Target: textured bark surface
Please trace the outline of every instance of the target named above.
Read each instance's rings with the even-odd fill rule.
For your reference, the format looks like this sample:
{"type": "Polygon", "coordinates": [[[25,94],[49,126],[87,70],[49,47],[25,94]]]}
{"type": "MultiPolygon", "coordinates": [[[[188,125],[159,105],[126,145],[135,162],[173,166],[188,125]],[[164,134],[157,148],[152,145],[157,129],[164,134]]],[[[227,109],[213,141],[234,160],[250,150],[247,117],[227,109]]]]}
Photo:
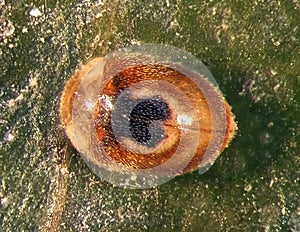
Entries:
{"type": "Polygon", "coordinates": [[[247,231],[300,231],[300,161],[299,157],[300,129],[300,65],[300,6],[299,1],[274,1],[270,0],[254,1],[196,1],[143,1],[139,0],[129,1],[72,0],[62,1],[16,1],[0,0],[0,231],[247,231]],[[59,120],[59,99],[65,84],[79,66],[96,56],[103,56],[115,49],[140,42],[165,43],[184,49],[203,61],[211,71],[235,114],[239,129],[237,136],[207,173],[200,175],[196,172],[179,177],[155,189],[143,190],[128,190],[112,186],[99,178],[89,169],[80,156],[69,144],[63,133],[59,120]]]}

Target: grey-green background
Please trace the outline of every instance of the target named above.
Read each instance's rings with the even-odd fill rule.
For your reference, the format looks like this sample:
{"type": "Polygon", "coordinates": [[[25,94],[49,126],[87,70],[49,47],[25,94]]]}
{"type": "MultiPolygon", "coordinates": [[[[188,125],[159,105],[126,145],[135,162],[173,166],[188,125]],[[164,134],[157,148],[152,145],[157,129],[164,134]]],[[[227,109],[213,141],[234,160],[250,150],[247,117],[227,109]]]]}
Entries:
{"type": "Polygon", "coordinates": [[[64,1],[42,0],[0,0],[0,225],[1,231],[198,231],[300,231],[300,105],[300,2],[296,0],[255,0],[251,1],[237,0],[162,0],[122,0],[116,1],[68,0],[64,1]],[[188,51],[204,62],[211,71],[235,114],[239,129],[236,137],[210,170],[202,176],[196,172],[182,176],[154,189],[142,190],[128,190],[112,186],[94,175],[66,139],[59,123],[58,112],[59,98],[66,82],[79,65],[96,56],[102,56],[120,47],[143,42],[170,44],[188,51]],[[40,11],[32,11],[36,7],[40,11]]]}

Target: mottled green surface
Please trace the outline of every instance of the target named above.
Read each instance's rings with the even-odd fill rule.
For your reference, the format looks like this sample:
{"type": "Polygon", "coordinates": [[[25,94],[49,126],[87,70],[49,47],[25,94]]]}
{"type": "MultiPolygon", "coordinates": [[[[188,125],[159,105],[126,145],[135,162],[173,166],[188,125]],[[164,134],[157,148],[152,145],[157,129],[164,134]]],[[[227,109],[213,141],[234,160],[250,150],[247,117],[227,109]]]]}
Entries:
{"type": "Polygon", "coordinates": [[[248,1],[226,0],[158,1],[154,0],[86,1],[10,1],[0,0],[0,220],[0,231],[34,231],[41,230],[52,221],[51,210],[54,201],[64,209],[60,222],[49,228],[60,231],[300,231],[300,77],[300,4],[299,0],[283,1],[260,0],[248,1]],[[104,55],[117,48],[140,42],[165,43],[184,49],[198,57],[209,67],[228,101],[232,105],[239,127],[238,134],[230,146],[207,173],[200,175],[196,172],[175,179],[155,189],[145,190],[125,190],[103,182],[89,170],[77,152],[69,146],[59,125],[58,110],[59,97],[67,80],[78,66],[96,55],[104,55]],[[37,6],[42,15],[31,16],[30,11],[37,6]],[[66,193],[59,194],[63,182],[69,184],[66,193]]]}

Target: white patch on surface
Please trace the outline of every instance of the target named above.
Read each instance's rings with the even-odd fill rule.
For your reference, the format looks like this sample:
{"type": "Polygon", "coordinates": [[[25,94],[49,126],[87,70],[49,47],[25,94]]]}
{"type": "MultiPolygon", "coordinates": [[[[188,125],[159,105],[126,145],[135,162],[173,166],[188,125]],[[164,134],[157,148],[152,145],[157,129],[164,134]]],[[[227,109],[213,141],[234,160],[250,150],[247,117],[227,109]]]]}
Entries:
{"type": "Polygon", "coordinates": [[[28,28],[27,27],[23,27],[22,29],[22,33],[27,33],[28,32],[28,28]]]}
{"type": "Polygon", "coordinates": [[[30,16],[34,17],[38,17],[42,16],[42,15],[41,11],[37,8],[35,8],[31,9],[31,11],[29,13],[30,16]]]}
{"type": "Polygon", "coordinates": [[[15,135],[12,134],[11,131],[7,131],[5,134],[4,139],[5,141],[10,142],[14,140],[15,136],[15,135]]]}
{"type": "Polygon", "coordinates": [[[177,120],[180,125],[188,125],[190,126],[192,124],[193,120],[192,118],[186,115],[178,115],[177,120]]]}
{"type": "Polygon", "coordinates": [[[86,104],[85,104],[88,111],[93,111],[93,110],[95,106],[95,104],[93,100],[90,99],[86,101],[86,104]]]}

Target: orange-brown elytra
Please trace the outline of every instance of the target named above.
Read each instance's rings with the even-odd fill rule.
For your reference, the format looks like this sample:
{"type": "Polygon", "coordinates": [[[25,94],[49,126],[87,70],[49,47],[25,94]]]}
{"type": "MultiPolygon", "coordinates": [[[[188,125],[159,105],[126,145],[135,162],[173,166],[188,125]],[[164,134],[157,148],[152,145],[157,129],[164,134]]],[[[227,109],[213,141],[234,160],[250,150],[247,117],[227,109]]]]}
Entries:
{"type": "MultiPolygon", "coordinates": [[[[166,45],[160,45],[158,50],[150,50],[148,55],[144,48],[136,48],[122,51],[106,57],[95,58],[84,65],[74,74],[65,87],[60,104],[60,114],[62,123],[67,135],[73,144],[80,152],[85,160],[94,167],[99,167],[103,173],[110,172],[132,172],[135,180],[137,175],[155,170],[155,175],[160,176],[178,175],[189,172],[213,163],[219,154],[223,151],[235,134],[236,128],[231,108],[215,85],[211,84],[207,77],[209,72],[203,67],[203,74],[181,62],[174,61],[178,56],[172,54],[162,58],[156,54],[166,45]]],[[[170,52],[168,47],[165,52],[170,52]]]]}

